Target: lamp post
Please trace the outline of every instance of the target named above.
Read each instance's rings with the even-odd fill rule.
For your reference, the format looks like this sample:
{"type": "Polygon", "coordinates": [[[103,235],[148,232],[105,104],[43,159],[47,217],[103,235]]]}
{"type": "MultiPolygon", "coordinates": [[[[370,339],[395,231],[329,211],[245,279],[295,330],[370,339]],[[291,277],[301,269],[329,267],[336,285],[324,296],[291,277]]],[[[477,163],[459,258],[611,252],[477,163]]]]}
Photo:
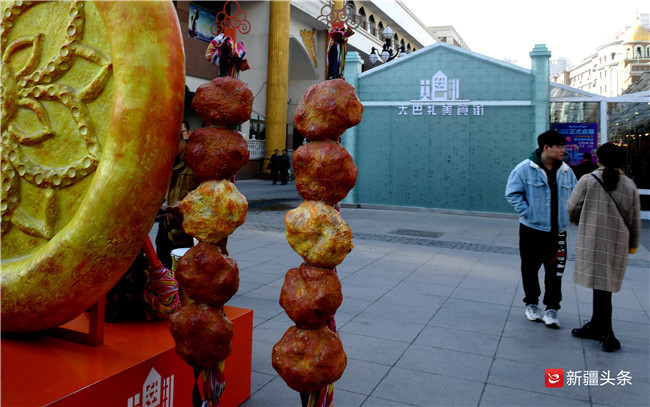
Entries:
{"type": "MultiPolygon", "coordinates": [[[[391,46],[393,35],[393,30],[387,25],[382,32],[382,37],[384,38],[384,42],[383,47],[381,53],[381,59],[386,63],[398,57],[406,52],[403,45],[400,46],[395,54],[393,56],[393,49],[391,46]]],[[[379,57],[376,47],[372,47],[371,52],[369,56],[369,61],[374,65],[378,61],[379,57]]]]}

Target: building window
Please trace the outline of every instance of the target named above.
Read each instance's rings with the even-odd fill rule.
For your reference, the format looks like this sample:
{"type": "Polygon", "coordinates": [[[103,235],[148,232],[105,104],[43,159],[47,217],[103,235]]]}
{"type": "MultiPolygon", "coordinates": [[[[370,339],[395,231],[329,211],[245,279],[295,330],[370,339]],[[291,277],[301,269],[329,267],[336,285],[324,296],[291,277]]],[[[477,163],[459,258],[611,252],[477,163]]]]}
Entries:
{"type": "Polygon", "coordinates": [[[383,42],[382,33],[384,29],[384,26],[382,22],[380,21],[378,25],[378,30],[377,28],[376,36],[379,40],[383,42]]]}
{"type": "Polygon", "coordinates": [[[375,17],[371,15],[368,20],[368,31],[372,36],[376,36],[376,23],[374,18],[375,17]]]}
{"type": "Polygon", "coordinates": [[[359,9],[358,17],[359,19],[359,24],[364,30],[368,30],[368,26],[366,18],[366,14],[364,9],[363,7],[359,9]]]}

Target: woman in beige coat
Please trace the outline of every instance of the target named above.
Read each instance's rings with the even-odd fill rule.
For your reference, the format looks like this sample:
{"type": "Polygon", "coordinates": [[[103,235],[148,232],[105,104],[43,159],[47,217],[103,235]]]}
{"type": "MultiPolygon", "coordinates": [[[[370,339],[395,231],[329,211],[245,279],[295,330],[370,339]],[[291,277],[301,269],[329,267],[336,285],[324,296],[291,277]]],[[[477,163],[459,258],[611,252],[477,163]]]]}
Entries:
{"type": "Polygon", "coordinates": [[[622,173],[621,169],[625,164],[625,153],[622,148],[611,143],[605,143],[598,148],[597,153],[599,168],[593,172],[582,177],[576,185],[568,201],[567,207],[570,221],[578,225],[574,279],[574,283],[593,289],[593,311],[591,320],[581,327],[572,330],[572,336],[598,340],[602,343],[602,351],[612,352],[620,348],[620,343],[614,335],[612,328],[612,311],[611,294],[620,290],[626,269],[628,253],[634,254],[639,243],[641,227],[639,194],[634,182],[622,173]]]}

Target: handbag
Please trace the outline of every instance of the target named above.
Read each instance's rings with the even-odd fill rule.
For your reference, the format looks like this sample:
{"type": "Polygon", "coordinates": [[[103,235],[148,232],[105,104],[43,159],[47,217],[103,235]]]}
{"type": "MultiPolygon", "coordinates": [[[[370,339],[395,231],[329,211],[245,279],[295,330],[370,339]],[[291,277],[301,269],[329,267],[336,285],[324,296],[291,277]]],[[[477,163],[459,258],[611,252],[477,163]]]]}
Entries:
{"type": "Polygon", "coordinates": [[[590,173],[598,182],[608,194],[614,203],[624,223],[628,229],[629,230],[630,228],[625,220],[625,218],[618,204],[611,194],[611,192],[606,190],[603,181],[594,174],[590,173]]]}

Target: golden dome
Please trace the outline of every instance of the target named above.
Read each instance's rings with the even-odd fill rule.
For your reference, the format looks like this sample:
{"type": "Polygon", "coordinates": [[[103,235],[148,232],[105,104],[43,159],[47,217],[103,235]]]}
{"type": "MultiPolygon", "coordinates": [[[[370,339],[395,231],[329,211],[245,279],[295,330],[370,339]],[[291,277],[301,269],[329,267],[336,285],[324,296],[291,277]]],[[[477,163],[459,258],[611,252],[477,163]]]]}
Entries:
{"type": "Polygon", "coordinates": [[[626,33],[624,43],[649,42],[650,42],[650,31],[646,28],[640,25],[639,17],[637,16],[635,25],[628,29],[626,33]]]}

